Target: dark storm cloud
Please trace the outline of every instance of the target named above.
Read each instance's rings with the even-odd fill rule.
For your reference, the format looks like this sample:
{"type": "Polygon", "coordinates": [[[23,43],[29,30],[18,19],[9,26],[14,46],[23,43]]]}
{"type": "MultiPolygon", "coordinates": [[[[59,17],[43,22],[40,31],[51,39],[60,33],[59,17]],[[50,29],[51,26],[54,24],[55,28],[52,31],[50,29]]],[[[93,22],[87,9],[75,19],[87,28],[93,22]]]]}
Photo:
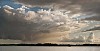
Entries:
{"type": "MultiPolygon", "coordinates": [[[[74,0],[31,0],[30,2],[29,0],[12,0],[18,3],[21,3],[21,4],[28,5],[30,6],[31,5],[31,6],[40,6],[40,7],[44,7],[45,6],[45,7],[54,8],[54,9],[59,9],[60,8],[60,9],[70,9],[73,10],[72,8],[77,8],[77,4],[75,4],[77,1],[74,1],[74,0]],[[75,2],[75,3],[74,3],[75,2]],[[70,5],[71,5],[71,6],[70,5]],[[74,7],[73,7],[74,6],[74,7]]],[[[74,9],[75,10],[75,9],[74,9]]]]}
{"type": "Polygon", "coordinates": [[[76,4],[80,4],[82,7],[81,6],[81,11],[86,12],[97,14],[98,15],[91,17],[85,19],[87,20],[91,20],[100,21],[100,9],[99,11],[100,7],[99,4],[100,6],[100,0],[83,0],[79,2],[76,4]]]}
{"type": "MultiPolygon", "coordinates": [[[[15,9],[7,5],[6,5],[1,8],[0,9],[0,35],[1,37],[5,35],[8,36],[5,38],[13,38],[14,39],[19,38],[19,39],[25,34],[28,38],[28,35],[33,34],[50,33],[48,32],[51,32],[53,30],[54,32],[54,29],[56,33],[57,30],[55,30],[60,28],[61,29],[59,26],[67,25],[65,23],[68,21],[66,19],[67,15],[63,15],[63,13],[61,12],[55,12],[54,10],[54,12],[50,10],[46,11],[47,10],[42,10],[42,9],[36,12],[32,11],[25,12],[26,9],[30,9],[28,8],[24,6],[23,6],[20,8],[15,9]]],[[[66,29],[68,27],[61,27],[66,29]]]]}
{"type": "MultiPolygon", "coordinates": [[[[95,13],[99,15],[100,15],[100,5],[99,7],[100,3],[100,0],[30,0],[32,1],[26,0],[13,0],[18,2],[21,3],[28,5],[37,6],[35,5],[43,6],[50,5],[54,5],[50,7],[61,8],[71,10],[73,10],[71,11],[76,13],[81,11],[82,12],[90,12],[88,13],[92,12],[90,13],[95,13]]],[[[100,17],[99,16],[99,18],[100,18],[100,17]]]]}
{"type": "Polygon", "coordinates": [[[87,20],[91,20],[100,21],[100,9],[99,11],[100,7],[99,4],[100,6],[100,0],[83,0],[85,1],[81,1],[77,3],[80,4],[82,6],[81,9],[83,12],[87,12],[96,14],[98,15],[91,17],[85,19],[87,20]]]}
{"type": "Polygon", "coordinates": [[[89,9],[89,7],[92,9],[94,8],[95,9],[95,8],[98,8],[100,2],[99,0],[30,0],[30,1],[29,0],[13,0],[20,3],[26,4],[26,5],[32,5],[32,6],[35,6],[36,5],[44,6],[44,5],[53,5],[54,4],[54,6],[56,5],[56,6],[58,6],[58,7],[67,7],[68,5],[80,5],[84,7],[86,7],[87,9],[89,9]],[[87,8],[88,7],[88,8],[87,8]]]}
{"type": "Polygon", "coordinates": [[[91,28],[89,29],[82,32],[92,31],[99,30],[100,30],[100,26],[98,27],[91,28]]]}
{"type": "Polygon", "coordinates": [[[31,5],[44,5],[57,4],[64,4],[67,3],[65,4],[70,3],[68,0],[29,0],[31,1],[27,0],[15,0],[13,1],[17,1],[17,2],[26,4],[31,5]]]}
{"type": "Polygon", "coordinates": [[[84,20],[89,20],[100,21],[100,14],[99,16],[95,16],[83,19],[84,20]]]}

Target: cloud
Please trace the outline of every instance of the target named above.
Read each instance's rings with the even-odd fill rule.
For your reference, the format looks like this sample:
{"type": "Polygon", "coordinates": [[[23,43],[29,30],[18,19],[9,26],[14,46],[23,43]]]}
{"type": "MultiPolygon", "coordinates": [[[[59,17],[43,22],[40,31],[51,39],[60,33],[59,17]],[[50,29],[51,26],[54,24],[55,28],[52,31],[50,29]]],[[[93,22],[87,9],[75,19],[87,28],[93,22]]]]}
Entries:
{"type": "MultiPolygon", "coordinates": [[[[80,6],[76,4],[74,4],[74,0],[30,0],[32,1],[26,0],[12,0],[14,1],[21,4],[28,6],[35,7],[33,6],[38,7],[36,6],[49,8],[56,9],[66,9],[64,10],[68,9],[71,10],[75,10],[72,12],[76,12],[77,9],[77,12],[81,10],[80,9],[79,10],[80,6]]],[[[75,3],[76,3],[76,2],[75,1],[75,3]]]]}
{"type": "Polygon", "coordinates": [[[98,16],[89,17],[82,20],[89,20],[100,21],[100,17],[97,15],[98,16]]]}
{"type": "MultiPolygon", "coordinates": [[[[1,8],[0,9],[0,16],[1,14],[0,19],[0,30],[1,36],[6,35],[7,37],[5,38],[20,39],[21,39],[24,33],[25,35],[36,34],[47,33],[54,32],[69,31],[71,30],[69,29],[76,29],[74,28],[73,27],[76,27],[73,25],[80,26],[77,24],[81,24],[76,22],[78,21],[74,21],[73,19],[70,19],[73,17],[69,17],[68,14],[69,13],[71,12],[67,11],[64,11],[66,12],[56,10],[52,11],[50,10],[52,9],[46,10],[44,10],[42,9],[36,12],[32,11],[28,11],[26,12],[27,9],[30,9],[28,8],[24,6],[23,6],[19,8],[15,9],[7,5],[6,5],[1,8]],[[72,28],[69,28],[71,26],[72,28]]],[[[31,36],[26,36],[29,37],[31,36]]]]}
{"type": "Polygon", "coordinates": [[[94,27],[86,30],[82,32],[92,31],[99,30],[100,30],[100,26],[96,27],[94,27]]]}
{"type": "Polygon", "coordinates": [[[44,7],[42,6],[53,7],[57,9],[57,8],[64,9],[68,9],[73,11],[74,12],[80,12],[78,11],[86,12],[90,12],[100,14],[99,8],[100,8],[99,4],[100,6],[100,0],[30,0],[32,1],[26,0],[13,0],[16,2],[21,3],[25,5],[38,6],[42,7],[40,6],[44,7]]]}
{"type": "Polygon", "coordinates": [[[29,5],[43,5],[44,6],[45,5],[56,4],[60,4],[67,3],[65,4],[69,3],[68,0],[30,0],[32,1],[26,0],[15,0],[13,1],[17,1],[17,2],[29,5]],[[66,1],[67,1],[67,2],[66,3],[66,1]]]}

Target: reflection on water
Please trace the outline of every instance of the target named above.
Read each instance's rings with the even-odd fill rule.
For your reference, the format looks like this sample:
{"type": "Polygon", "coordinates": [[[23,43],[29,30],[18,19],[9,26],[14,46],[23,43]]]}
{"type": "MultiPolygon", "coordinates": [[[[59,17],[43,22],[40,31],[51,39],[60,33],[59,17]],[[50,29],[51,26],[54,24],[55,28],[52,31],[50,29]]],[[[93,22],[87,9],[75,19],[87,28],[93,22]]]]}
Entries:
{"type": "Polygon", "coordinates": [[[38,46],[33,47],[27,46],[8,46],[10,47],[6,46],[1,46],[0,49],[2,51],[99,51],[100,49],[100,47],[83,47],[85,46],[81,47],[47,47],[49,46],[46,47],[42,47],[44,46],[40,47],[39,46],[37,47],[38,46]]]}

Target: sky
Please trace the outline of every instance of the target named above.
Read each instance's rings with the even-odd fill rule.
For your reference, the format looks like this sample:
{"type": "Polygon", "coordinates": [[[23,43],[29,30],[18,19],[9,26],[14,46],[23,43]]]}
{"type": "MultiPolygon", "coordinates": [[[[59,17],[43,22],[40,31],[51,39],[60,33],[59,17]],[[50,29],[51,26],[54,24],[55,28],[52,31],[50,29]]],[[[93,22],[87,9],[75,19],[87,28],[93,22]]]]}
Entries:
{"type": "Polygon", "coordinates": [[[27,5],[17,3],[17,1],[13,0],[15,1],[9,0],[0,0],[1,4],[0,2],[1,7],[0,10],[0,16],[1,14],[0,19],[1,17],[0,22],[0,28],[1,36],[3,36],[2,33],[5,35],[7,35],[9,38],[10,36],[16,38],[17,36],[16,35],[22,36],[24,34],[37,34],[44,33],[48,33],[53,30],[55,30],[55,32],[57,31],[56,28],[60,28],[59,26],[63,26],[61,28],[63,28],[70,29],[67,27],[63,25],[66,25],[66,22],[70,21],[74,21],[72,19],[68,18],[68,13],[70,13],[70,11],[65,11],[65,14],[63,10],[61,10],[61,11],[57,9],[56,11],[54,7],[54,9],[46,6],[47,7],[43,6],[44,7],[36,6],[31,6],[31,7],[27,5]],[[15,35],[16,37],[14,37],[15,35]],[[71,20],[68,20],[69,19],[71,20]]]}
{"type": "MultiPolygon", "coordinates": [[[[78,27],[80,27],[80,25],[78,24],[82,24],[84,23],[78,23],[78,21],[73,19],[73,18],[86,17],[84,18],[89,17],[96,17],[100,16],[100,10],[99,12],[100,5],[99,7],[100,1],[98,0],[91,0],[93,1],[87,0],[30,0],[32,1],[26,0],[0,0],[0,33],[1,37],[5,38],[6,40],[7,38],[14,39],[21,39],[23,36],[24,35],[28,37],[30,40],[30,36],[28,35],[35,35],[33,34],[39,35],[37,34],[48,33],[46,34],[53,32],[69,31],[69,32],[76,29],[78,27]],[[5,34],[6,36],[6,37],[4,36],[5,34]],[[75,26],[77,25],[77,27],[75,26]]],[[[33,39],[37,39],[39,38],[35,38],[33,39]]],[[[96,18],[95,20],[97,20],[96,18]]]]}

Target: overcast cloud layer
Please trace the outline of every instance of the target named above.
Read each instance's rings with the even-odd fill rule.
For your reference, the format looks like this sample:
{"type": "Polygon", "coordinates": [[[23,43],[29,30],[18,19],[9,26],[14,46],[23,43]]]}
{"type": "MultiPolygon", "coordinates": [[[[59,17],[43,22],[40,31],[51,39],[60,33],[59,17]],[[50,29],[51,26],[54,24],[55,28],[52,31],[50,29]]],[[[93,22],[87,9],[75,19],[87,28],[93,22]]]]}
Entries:
{"type": "MultiPolygon", "coordinates": [[[[57,8],[60,8],[60,9],[63,8],[63,9],[69,9],[69,10],[73,10],[73,12],[77,13],[76,12],[82,11],[83,12],[95,13],[97,14],[100,15],[100,11],[99,10],[100,9],[100,6],[99,6],[100,5],[100,0],[31,0],[30,2],[29,0],[14,0],[15,2],[18,2],[26,5],[37,6],[38,5],[38,6],[42,6],[43,7],[43,6],[48,6],[49,5],[49,7],[53,7],[57,9],[57,8]],[[51,6],[50,5],[51,5],[51,6]]],[[[96,18],[95,20],[97,20],[96,18]]]]}

